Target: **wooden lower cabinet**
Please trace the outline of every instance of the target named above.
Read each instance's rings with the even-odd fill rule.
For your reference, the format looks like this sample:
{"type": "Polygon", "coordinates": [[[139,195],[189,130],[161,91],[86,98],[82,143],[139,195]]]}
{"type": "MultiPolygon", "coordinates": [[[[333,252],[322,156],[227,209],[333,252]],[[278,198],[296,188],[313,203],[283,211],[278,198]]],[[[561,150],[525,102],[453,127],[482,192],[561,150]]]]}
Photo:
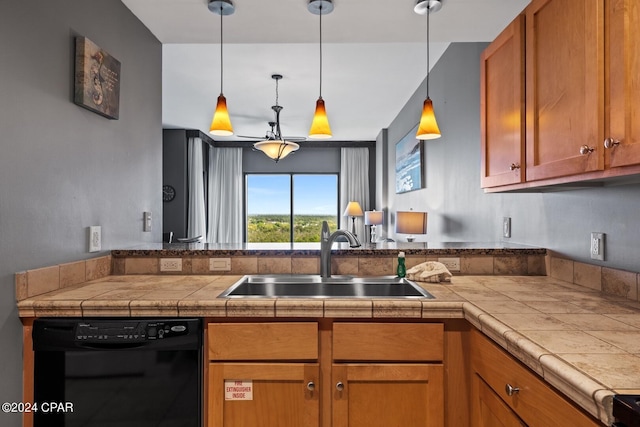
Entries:
{"type": "Polygon", "coordinates": [[[333,404],[333,427],[385,427],[392,426],[415,427],[431,427],[442,426],[444,420],[443,364],[334,364],[332,368],[333,404]]]}
{"type": "Polygon", "coordinates": [[[316,384],[319,384],[319,364],[313,363],[209,363],[209,394],[208,427],[299,427],[304,426],[319,427],[319,395],[316,384]]]}
{"type": "Polygon", "coordinates": [[[207,365],[207,427],[387,427],[392,426],[415,427],[443,427],[445,422],[444,335],[443,323],[398,322],[340,322],[323,319],[319,322],[263,322],[209,323],[207,327],[208,360],[207,365]]]}
{"type": "Polygon", "coordinates": [[[474,374],[472,382],[473,384],[473,391],[472,412],[474,416],[473,425],[477,427],[522,427],[526,426],[522,421],[515,413],[484,381],[479,375],[474,374]]]}
{"type": "MultiPolygon", "coordinates": [[[[471,336],[471,367],[474,392],[472,396],[472,419],[474,427],[499,425],[486,423],[494,417],[507,423],[515,422],[500,409],[506,406],[522,421],[522,425],[534,427],[562,426],[583,427],[603,427],[599,422],[581,410],[526,367],[521,364],[479,331],[473,330],[471,336]],[[493,392],[495,396],[489,395],[483,384],[493,392]]],[[[521,424],[503,424],[507,426],[521,424]]]]}

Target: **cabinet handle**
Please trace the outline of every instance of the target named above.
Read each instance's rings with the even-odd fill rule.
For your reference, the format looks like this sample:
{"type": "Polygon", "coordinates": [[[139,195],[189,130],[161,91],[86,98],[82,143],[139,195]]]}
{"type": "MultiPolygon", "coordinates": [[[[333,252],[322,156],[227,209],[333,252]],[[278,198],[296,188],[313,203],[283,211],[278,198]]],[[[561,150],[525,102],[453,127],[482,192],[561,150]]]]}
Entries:
{"type": "Polygon", "coordinates": [[[581,155],[584,155],[589,154],[595,150],[595,148],[590,147],[586,145],[582,145],[579,151],[581,155]]]}
{"type": "Polygon", "coordinates": [[[343,391],[344,388],[344,384],[342,382],[338,381],[336,384],[336,389],[339,391],[343,391]]]}
{"type": "Polygon", "coordinates": [[[519,169],[520,169],[521,166],[519,164],[513,163],[510,166],[510,170],[513,171],[519,169]]]}
{"type": "Polygon", "coordinates": [[[613,138],[606,138],[604,141],[604,147],[607,149],[613,148],[614,147],[620,145],[621,141],[613,138]]]}
{"type": "Polygon", "coordinates": [[[518,393],[520,390],[518,387],[514,387],[507,383],[505,387],[505,392],[506,392],[508,396],[513,396],[513,395],[518,393]]]}
{"type": "Polygon", "coordinates": [[[315,389],[315,383],[313,381],[309,381],[306,386],[309,391],[314,391],[315,389]]]}

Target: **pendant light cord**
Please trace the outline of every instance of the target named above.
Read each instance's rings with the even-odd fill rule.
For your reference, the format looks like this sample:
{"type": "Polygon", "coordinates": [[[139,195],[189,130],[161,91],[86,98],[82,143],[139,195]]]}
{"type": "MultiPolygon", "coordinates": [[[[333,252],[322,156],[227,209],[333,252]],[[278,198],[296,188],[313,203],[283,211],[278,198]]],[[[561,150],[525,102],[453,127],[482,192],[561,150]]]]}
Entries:
{"type": "Polygon", "coordinates": [[[430,37],[429,39],[430,29],[429,21],[430,13],[430,7],[431,6],[427,5],[427,98],[429,98],[429,88],[430,66],[430,37]]]}
{"type": "Polygon", "coordinates": [[[220,11],[220,21],[221,19],[220,28],[220,63],[221,67],[220,78],[220,90],[221,96],[223,93],[223,8],[221,4],[220,11]]]}
{"type": "Polygon", "coordinates": [[[320,66],[319,93],[319,97],[322,98],[322,43],[322,5],[320,5],[319,10],[319,44],[319,54],[320,66]]]}

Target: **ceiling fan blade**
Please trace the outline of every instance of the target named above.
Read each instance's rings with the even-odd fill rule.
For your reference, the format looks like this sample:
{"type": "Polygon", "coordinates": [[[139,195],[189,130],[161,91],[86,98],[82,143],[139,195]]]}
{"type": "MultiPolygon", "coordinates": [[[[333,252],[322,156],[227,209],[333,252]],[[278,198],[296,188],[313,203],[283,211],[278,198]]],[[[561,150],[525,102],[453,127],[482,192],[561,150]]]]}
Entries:
{"type": "Polygon", "coordinates": [[[298,136],[284,136],[283,139],[287,141],[296,142],[302,142],[307,141],[307,139],[306,137],[298,136]]]}

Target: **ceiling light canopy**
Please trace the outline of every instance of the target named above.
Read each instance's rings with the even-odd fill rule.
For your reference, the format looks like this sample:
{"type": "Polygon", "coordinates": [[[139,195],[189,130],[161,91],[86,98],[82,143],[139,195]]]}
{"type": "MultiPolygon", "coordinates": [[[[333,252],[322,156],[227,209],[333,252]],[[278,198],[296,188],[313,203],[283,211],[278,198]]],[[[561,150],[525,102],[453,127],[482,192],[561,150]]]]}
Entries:
{"type": "Polygon", "coordinates": [[[331,0],[309,0],[308,9],[312,14],[319,15],[319,68],[320,72],[319,83],[319,97],[316,103],[315,111],[311,127],[309,133],[309,138],[318,139],[327,139],[332,137],[332,134],[327,115],[324,101],[322,97],[322,16],[331,13],[334,7],[331,0]]]}
{"type": "Polygon", "coordinates": [[[234,133],[227,108],[226,99],[223,94],[223,16],[235,13],[235,7],[231,0],[213,0],[208,3],[208,7],[211,12],[220,15],[220,94],[218,97],[216,107],[210,128],[210,134],[218,136],[230,136],[234,133]]]}
{"type": "Polygon", "coordinates": [[[414,9],[415,12],[422,15],[427,14],[427,95],[424,102],[420,121],[416,135],[416,139],[423,140],[436,139],[441,137],[441,133],[438,126],[434,111],[432,100],[430,99],[429,92],[430,61],[429,52],[430,43],[429,36],[430,35],[429,20],[430,14],[436,12],[441,9],[442,5],[441,1],[437,0],[419,0],[414,9]]]}

